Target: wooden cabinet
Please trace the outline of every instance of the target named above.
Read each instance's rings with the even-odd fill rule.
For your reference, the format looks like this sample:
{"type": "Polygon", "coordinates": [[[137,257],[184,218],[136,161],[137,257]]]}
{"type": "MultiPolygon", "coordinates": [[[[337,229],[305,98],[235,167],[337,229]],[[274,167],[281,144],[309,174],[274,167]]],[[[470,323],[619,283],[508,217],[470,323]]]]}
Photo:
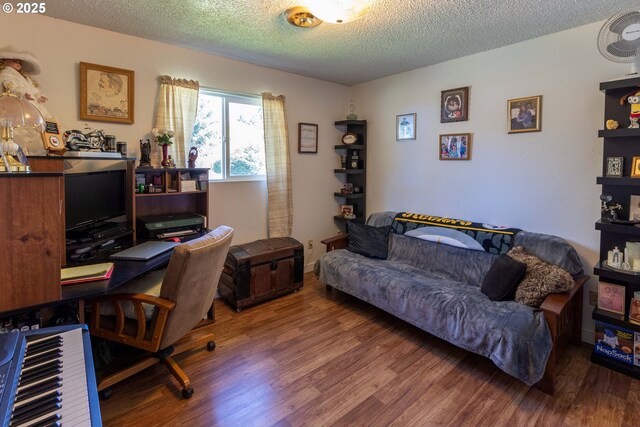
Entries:
{"type": "Polygon", "coordinates": [[[61,297],[60,276],[61,261],[63,256],[64,232],[63,209],[63,173],[50,173],[10,174],[2,173],[0,177],[0,198],[3,208],[0,223],[0,241],[2,245],[0,260],[0,311],[4,311],[56,301],[61,297]]]}
{"type": "Polygon", "coordinates": [[[339,177],[342,188],[337,189],[334,196],[338,204],[334,218],[341,229],[345,230],[347,221],[354,221],[364,223],[366,219],[366,173],[367,165],[366,156],[367,124],[366,120],[344,120],[335,122],[336,127],[341,130],[343,134],[350,133],[357,135],[356,143],[348,145],[344,144],[335,145],[335,151],[340,157],[341,167],[334,170],[335,175],[339,177]],[[344,217],[341,207],[346,205],[352,207],[354,218],[344,217]]]}
{"type": "MultiPolygon", "coordinates": [[[[626,101],[626,97],[640,90],[640,77],[601,83],[599,89],[605,93],[604,126],[607,120],[616,120],[620,125],[618,129],[604,129],[599,131],[599,137],[603,138],[603,176],[597,178],[597,184],[602,185],[602,192],[610,194],[613,199],[610,205],[619,204],[622,208],[616,212],[619,219],[629,220],[631,211],[640,207],[632,207],[631,196],[636,195],[640,196],[640,178],[632,177],[633,158],[640,155],[640,129],[628,128],[630,107],[626,101]],[[608,176],[608,158],[623,157],[622,177],[608,176]],[[624,104],[619,103],[623,98],[624,104]]],[[[640,343],[633,344],[634,333],[640,337],[640,325],[629,322],[630,305],[635,292],[640,291],[640,273],[629,269],[612,269],[606,263],[608,252],[617,246],[623,252],[628,242],[640,242],[640,229],[632,224],[617,223],[605,215],[595,223],[595,228],[600,231],[600,262],[594,267],[594,274],[598,275],[601,282],[622,286],[625,294],[624,314],[618,314],[598,308],[593,311],[593,320],[607,325],[610,331],[618,329],[629,331],[631,350],[638,346],[636,360],[640,362],[640,343]]],[[[596,325],[596,346],[592,355],[592,361],[640,379],[640,366],[633,366],[634,355],[631,353],[631,364],[617,360],[613,357],[606,357],[596,351],[599,342],[603,337],[598,336],[602,328],[596,325]]],[[[631,265],[623,267],[633,267],[633,260],[624,260],[631,265]]],[[[626,350],[626,345],[619,348],[626,350]]],[[[618,350],[607,348],[613,352],[618,350]]],[[[623,360],[625,355],[620,353],[623,360]]]]}
{"type": "Polygon", "coordinates": [[[136,169],[134,186],[135,190],[134,216],[136,220],[142,217],[180,213],[194,213],[208,218],[208,168],[176,168],[174,169],[136,169]],[[143,192],[139,192],[141,183],[143,187],[143,192]]]}

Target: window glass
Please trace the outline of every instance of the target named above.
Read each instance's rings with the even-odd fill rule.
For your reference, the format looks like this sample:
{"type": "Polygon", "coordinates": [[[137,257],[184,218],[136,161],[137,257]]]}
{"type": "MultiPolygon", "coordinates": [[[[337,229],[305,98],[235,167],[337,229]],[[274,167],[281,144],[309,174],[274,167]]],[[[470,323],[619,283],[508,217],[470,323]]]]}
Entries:
{"type": "Polygon", "coordinates": [[[192,137],[191,146],[198,147],[197,167],[210,167],[209,178],[217,180],[252,179],[263,179],[265,175],[265,161],[262,108],[260,97],[243,96],[204,89],[200,89],[197,118],[192,137]]]}

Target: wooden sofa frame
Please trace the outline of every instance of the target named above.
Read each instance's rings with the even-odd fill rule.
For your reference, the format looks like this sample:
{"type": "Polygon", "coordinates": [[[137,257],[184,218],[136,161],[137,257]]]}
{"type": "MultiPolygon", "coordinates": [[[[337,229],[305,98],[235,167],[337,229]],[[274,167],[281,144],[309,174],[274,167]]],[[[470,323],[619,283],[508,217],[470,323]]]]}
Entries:
{"type": "MultiPolygon", "coordinates": [[[[574,277],[575,286],[570,292],[549,295],[540,306],[550,330],[552,339],[552,350],[546,365],[544,376],[535,386],[549,395],[554,395],[555,387],[556,363],[559,356],[569,343],[579,346],[581,345],[582,312],[583,304],[583,287],[589,276],[583,275],[574,277]]],[[[334,250],[346,248],[348,243],[348,234],[342,234],[321,241],[326,247],[327,252],[334,250]]]]}

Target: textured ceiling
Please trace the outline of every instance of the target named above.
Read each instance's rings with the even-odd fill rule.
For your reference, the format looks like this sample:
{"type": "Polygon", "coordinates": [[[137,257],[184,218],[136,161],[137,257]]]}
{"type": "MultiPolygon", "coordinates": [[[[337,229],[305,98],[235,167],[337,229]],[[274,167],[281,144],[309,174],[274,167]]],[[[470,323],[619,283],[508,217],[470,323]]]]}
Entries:
{"type": "Polygon", "coordinates": [[[359,20],[345,24],[335,25],[324,23],[312,29],[297,28],[287,22],[283,12],[291,6],[304,5],[304,0],[46,0],[47,15],[57,18],[180,46],[324,80],[351,85],[526,40],[604,19],[621,9],[639,6],[636,0],[374,0],[369,13],[359,20]]]}

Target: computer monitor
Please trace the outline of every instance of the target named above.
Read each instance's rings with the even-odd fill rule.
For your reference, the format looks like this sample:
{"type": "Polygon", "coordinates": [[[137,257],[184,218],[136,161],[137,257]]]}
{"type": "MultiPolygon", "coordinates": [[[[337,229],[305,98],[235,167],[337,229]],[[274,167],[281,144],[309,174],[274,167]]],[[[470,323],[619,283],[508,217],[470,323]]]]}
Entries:
{"type": "Polygon", "coordinates": [[[70,230],[85,226],[91,226],[103,221],[115,218],[126,214],[126,170],[111,170],[97,172],[65,174],[65,201],[66,229],[70,230]]]}

